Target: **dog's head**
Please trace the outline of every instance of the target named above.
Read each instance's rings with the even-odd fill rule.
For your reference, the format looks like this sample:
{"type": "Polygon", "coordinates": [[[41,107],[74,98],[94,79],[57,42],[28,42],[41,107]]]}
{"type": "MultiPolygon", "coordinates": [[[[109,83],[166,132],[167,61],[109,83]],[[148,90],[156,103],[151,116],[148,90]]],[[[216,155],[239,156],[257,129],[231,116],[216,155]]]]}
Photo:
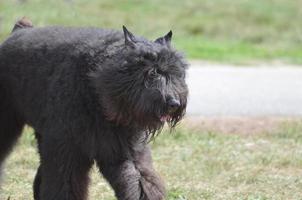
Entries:
{"type": "Polygon", "coordinates": [[[186,109],[188,90],[185,81],[186,70],[188,66],[182,54],[175,50],[171,47],[172,31],[164,36],[159,38],[154,41],[149,41],[143,38],[135,36],[123,26],[123,41],[121,47],[116,49],[116,53],[110,53],[113,55],[106,63],[109,67],[102,68],[97,74],[96,78],[101,98],[101,104],[105,112],[106,118],[119,124],[141,127],[150,133],[154,133],[162,127],[166,121],[170,127],[174,127],[183,117],[186,109]]]}

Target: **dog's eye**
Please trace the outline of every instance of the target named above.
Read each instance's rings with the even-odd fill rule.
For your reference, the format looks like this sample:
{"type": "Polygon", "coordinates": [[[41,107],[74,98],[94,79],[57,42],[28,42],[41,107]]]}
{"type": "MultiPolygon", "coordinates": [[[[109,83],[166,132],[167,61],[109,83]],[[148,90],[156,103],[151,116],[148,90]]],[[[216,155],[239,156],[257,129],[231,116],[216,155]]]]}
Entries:
{"type": "Polygon", "coordinates": [[[153,52],[150,52],[144,55],[144,59],[151,60],[152,61],[156,61],[157,59],[157,54],[153,52]]]}

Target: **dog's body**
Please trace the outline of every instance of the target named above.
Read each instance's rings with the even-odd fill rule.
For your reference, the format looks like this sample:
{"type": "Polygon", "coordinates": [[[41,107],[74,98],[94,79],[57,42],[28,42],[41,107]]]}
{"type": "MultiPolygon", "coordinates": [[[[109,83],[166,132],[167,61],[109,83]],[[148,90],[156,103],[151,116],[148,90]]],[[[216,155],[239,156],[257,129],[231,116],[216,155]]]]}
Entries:
{"type": "Polygon", "coordinates": [[[152,166],[151,156],[147,141],[166,121],[173,127],[182,117],[186,106],[187,88],[184,79],[186,65],[181,55],[170,47],[171,33],[153,42],[134,36],[124,27],[124,33],[117,31],[92,28],[66,28],[62,27],[24,28],[15,29],[12,34],[0,47],[0,165],[20,134],[24,124],[28,124],[34,128],[37,139],[41,162],[34,184],[34,191],[35,199],[48,200],[52,199],[61,200],[85,200],[87,194],[88,172],[95,160],[101,172],[113,188],[118,199],[137,200],[141,199],[150,200],[159,200],[164,198],[165,192],[164,186],[152,166]]]}

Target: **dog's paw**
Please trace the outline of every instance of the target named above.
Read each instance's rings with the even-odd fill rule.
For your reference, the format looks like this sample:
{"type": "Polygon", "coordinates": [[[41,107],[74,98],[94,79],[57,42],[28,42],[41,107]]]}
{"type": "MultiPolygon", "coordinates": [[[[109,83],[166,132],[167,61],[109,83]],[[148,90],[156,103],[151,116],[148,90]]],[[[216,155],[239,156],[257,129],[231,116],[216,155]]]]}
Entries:
{"type": "Polygon", "coordinates": [[[155,175],[155,176],[150,175],[148,176],[142,176],[140,182],[142,187],[143,193],[141,199],[142,200],[164,200],[165,198],[165,193],[166,193],[164,185],[160,179],[160,178],[155,175]]]}

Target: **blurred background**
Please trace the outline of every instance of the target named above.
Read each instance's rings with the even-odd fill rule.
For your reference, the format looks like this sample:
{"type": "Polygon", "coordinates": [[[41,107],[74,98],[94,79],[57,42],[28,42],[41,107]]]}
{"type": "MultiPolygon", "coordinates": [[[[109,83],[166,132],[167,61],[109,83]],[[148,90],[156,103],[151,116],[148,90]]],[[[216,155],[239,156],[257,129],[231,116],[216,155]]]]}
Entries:
{"type": "Polygon", "coordinates": [[[36,26],[56,25],[77,26],[93,26],[120,29],[123,24],[127,25],[132,31],[150,38],[154,38],[172,29],[174,33],[174,40],[175,46],[185,51],[190,58],[232,62],[243,62],[274,59],[286,62],[302,63],[302,49],[301,45],[302,37],[302,4],[301,0],[216,0],[167,0],[163,1],[159,0],[144,1],[140,0],[118,0],[114,1],[104,0],[51,0],[47,1],[39,0],[0,0],[0,37],[4,38],[9,33],[14,22],[22,16],[28,16],[36,26]]]}
{"type": "MultiPolygon", "coordinates": [[[[166,181],[169,200],[197,200],[206,199],[235,200],[301,199],[302,193],[302,64],[302,0],[129,0],[47,0],[0,0],[0,40],[3,41],[10,33],[15,22],[25,15],[37,26],[61,25],[68,26],[90,26],[106,28],[119,29],[124,25],[135,34],[154,39],[172,30],[174,47],[185,53],[191,65],[187,80],[190,91],[189,103],[185,120],[172,132],[165,130],[151,143],[153,151],[155,166],[166,181]]],[[[17,147],[7,161],[0,195],[0,199],[18,200],[23,199],[32,199],[32,182],[39,162],[33,131],[30,127],[26,127],[17,147]]],[[[114,199],[113,192],[95,168],[91,172],[92,176],[89,199],[114,199]]]]}

